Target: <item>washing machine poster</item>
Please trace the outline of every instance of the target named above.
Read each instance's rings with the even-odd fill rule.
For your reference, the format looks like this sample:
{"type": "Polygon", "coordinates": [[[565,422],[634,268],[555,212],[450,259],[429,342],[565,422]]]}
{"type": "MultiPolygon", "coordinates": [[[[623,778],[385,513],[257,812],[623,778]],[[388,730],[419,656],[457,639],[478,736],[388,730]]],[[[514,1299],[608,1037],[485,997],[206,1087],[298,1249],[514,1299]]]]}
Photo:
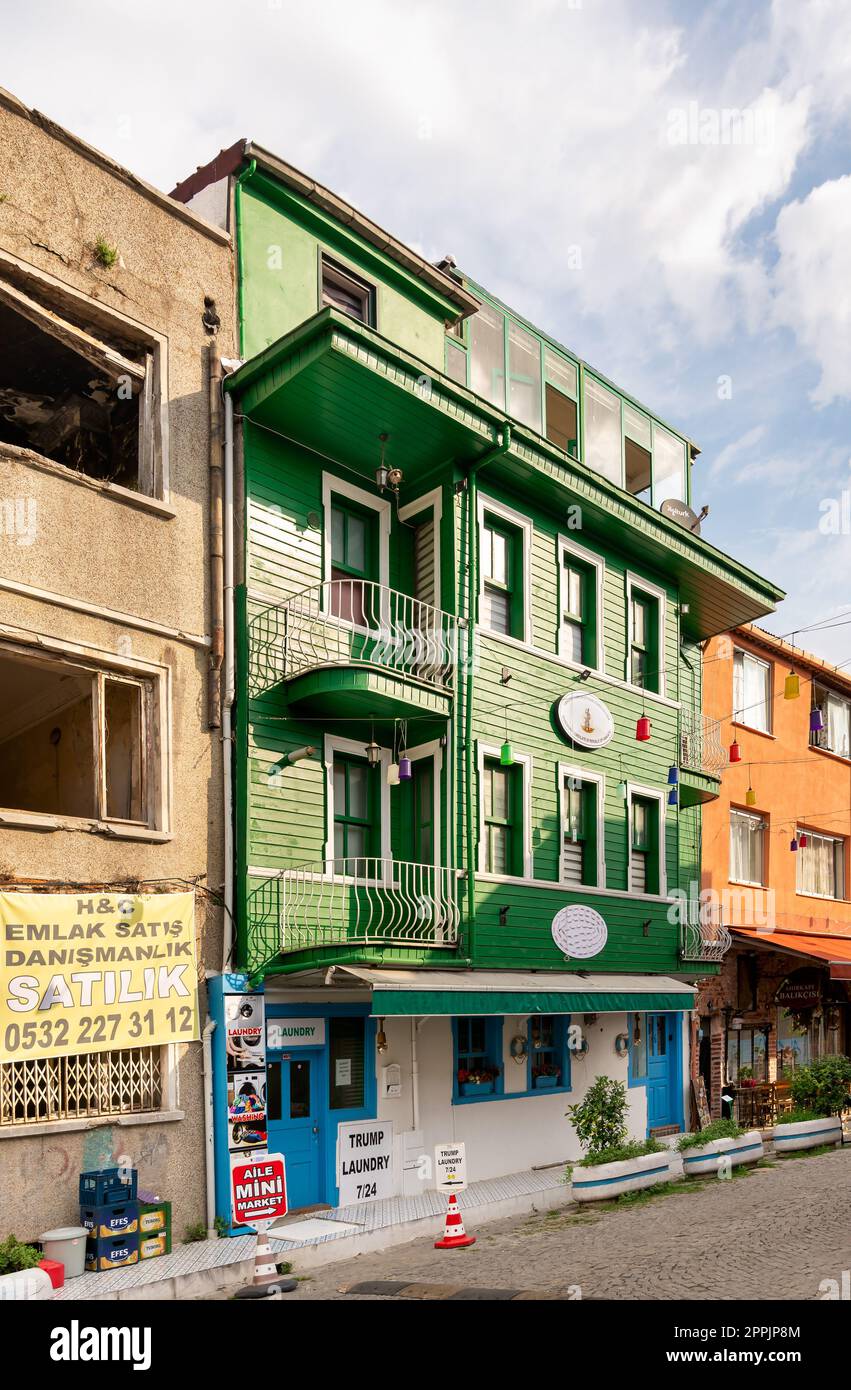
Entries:
{"type": "Polygon", "coordinates": [[[265,1033],[264,996],[260,994],[234,994],[224,996],[225,1030],[228,1075],[253,1069],[265,1070],[265,1033]]]}
{"type": "Polygon", "coordinates": [[[253,1072],[236,1072],[228,1077],[228,1139],[230,1152],[252,1149],[263,1149],[267,1142],[266,1098],[265,1074],[253,1072]]]}

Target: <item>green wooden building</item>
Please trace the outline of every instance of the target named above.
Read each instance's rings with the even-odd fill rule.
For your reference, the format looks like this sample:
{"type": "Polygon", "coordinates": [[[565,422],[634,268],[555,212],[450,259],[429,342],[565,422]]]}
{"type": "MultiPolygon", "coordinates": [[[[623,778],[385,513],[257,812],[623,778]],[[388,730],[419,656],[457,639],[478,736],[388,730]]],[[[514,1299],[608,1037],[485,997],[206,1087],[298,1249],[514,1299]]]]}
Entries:
{"type": "Polygon", "coordinates": [[[433,266],[323,187],[257,146],[240,143],[182,186],[177,195],[234,231],[243,362],[225,381],[236,443],[235,666],[234,732],[235,964],[265,989],[267,1017],[324,1019],[318,1048],[270,1056],[269,1140],[291,1155],[305,1202],[336,1199],[335,1124],[380,1115],[397,1126],[396,1190],[411,1180],[412,1153],[449,1135],[468,1139],[479,1176],[562,1157],[570,1145],[563,1100],[603,1070],[630,1083],[635,1133],[683,1125],[690,982],[715,969],[725,944],[724,926],[698,905],[702,803],[716,794],[727,750],[701,711],[701,642],[770,611],[782,593],[696,533],[691,482],[696,445],[540,329],[532,326],[446,260],[433,266]]]}

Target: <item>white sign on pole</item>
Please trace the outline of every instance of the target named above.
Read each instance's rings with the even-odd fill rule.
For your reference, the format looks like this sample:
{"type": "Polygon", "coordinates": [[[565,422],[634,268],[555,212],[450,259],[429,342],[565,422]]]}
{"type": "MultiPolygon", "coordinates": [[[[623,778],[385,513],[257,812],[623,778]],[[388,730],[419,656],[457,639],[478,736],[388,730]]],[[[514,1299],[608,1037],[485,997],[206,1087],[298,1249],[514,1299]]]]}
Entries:
{"type": "Polygon", "coordinates": [[[360,1202],[385,1199],[394,1194],[394,1143],[392,1122],[375,1120],[341,1123],[338,1127],[337,1172],[339,1191],[339,1207],[360,1202]]]}
{"type": "Polygon", "coordinates": [[[453,1192],[464,1190],[467,1186],[467,1180],[465,1147],[464,1143],[448,1143],[435,1146],[435,1171],[436,1187],[438,1191],[453,1192]]]}

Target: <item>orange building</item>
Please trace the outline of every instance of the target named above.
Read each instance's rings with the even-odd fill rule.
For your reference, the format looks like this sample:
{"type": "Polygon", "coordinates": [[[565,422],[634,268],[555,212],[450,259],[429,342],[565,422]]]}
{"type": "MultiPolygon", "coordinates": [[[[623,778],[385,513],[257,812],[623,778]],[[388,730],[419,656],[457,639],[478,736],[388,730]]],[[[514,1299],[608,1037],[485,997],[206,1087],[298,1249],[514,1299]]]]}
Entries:
{"type": "Polygon", "coordinates": [[[720,796],[704,805],[701,892],[706,912],[730,931],[732,940],[718,976],[702,984],[696,1003],[699,1020],[692,1056],[693,1075],[704,1077],[713,1117],[720,1115],[722,1085],[735,1095],[740,1119],[767,1119],[755,1109],[755,1086],[771,1105],[783,1096],[790,1071],[816,1055],[847,1051],[851,1043],[851,919],[849,847],[851,843],[851,676],[753,625],[709,641],[704,656],[704,710],[706,719],[719,721],[721,739],[731,759],[723,775],[720,796]]]}

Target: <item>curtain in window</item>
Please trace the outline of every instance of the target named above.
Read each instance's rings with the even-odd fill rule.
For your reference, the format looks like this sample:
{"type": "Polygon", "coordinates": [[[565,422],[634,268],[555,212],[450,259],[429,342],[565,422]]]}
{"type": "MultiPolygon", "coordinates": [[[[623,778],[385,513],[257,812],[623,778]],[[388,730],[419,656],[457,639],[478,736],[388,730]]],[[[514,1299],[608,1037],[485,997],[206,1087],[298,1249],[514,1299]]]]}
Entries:
{"type": "Polygon", "coordinates": [[[741,722],[755,729],[768,732],[769,727],[768,707],[769,699],[769,667],[745,653],[736,653],[734,659],[734,715],[741,722]]]}
{"type": "Polygon", "coordinates": [[[730,876],[734,881],[758,884],[763,883],[763,841],[764,821],[732,811],[730,819],[730,876]]]}
{"type": "Polygon", "coordinates": [[[830,750],[844,757],[851,757],[851,703],[829,694],[827,701],[827,745],[830,750]]]}
{"type": "Polygon", "coordinates": [[[798,849],[796,874],[798,891],[828,897],[840,897],[844,895],[842,852],[842,842],[807,832],[807,844],[798,849]]]}

